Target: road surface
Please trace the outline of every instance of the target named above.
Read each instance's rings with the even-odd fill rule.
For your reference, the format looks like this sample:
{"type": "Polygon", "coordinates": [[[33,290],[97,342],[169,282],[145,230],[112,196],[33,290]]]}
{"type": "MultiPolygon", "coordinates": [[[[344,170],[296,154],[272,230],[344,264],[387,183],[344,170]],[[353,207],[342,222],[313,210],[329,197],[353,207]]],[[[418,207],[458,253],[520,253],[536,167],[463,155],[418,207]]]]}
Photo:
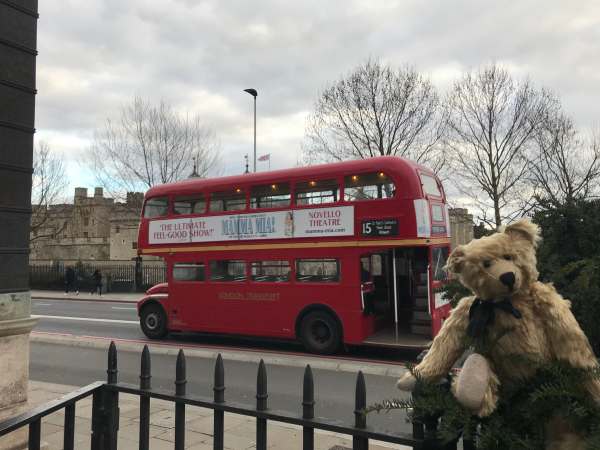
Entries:
{"type": "MultiPolygon", "coordinates": [[[[127,340],[144,341],[145,337],[140,330],[134,303],[125,303],[32,299],[32,314],[41,317],[34,331],[35,337],[47,334],[77,335],[80,339],[117,338],[127,340]]],[[[90,348],[35,340],[31,346],[30,376],[32,380],[80,386],[105,377],[107,356],[105,348],[90,348]]],[[[354,393],[357,372],[369,365],[371,361],[387,359],[397,360],[407,356],[392,352],[361,351],[322,359],[344,359],[345,370],[313,370],[315,378],[316,415],[342,420],[349,424],[353,423],[354,393]]],[[[251,339],[183,335],[168,341],[184,348],[219,347],[257,353],[294,355],[298,358],[309,358],[298,344],[251,339]]],[[[301,401],[303,370],[301,366],[268,365],[269,408],[301,412],[301,401]]],[[[225,359],[226,398],[254,405],[255,397],[257,363],[225,359]]],[[[214,360],[200,357],[187,357],[188,392],[200,395],[212,396],[212,383],[214,360]]],[[[152,387],[174,389],[175,355],[153,354],[152,359],[152,387]]],[[[396,377],[366,374],[368,403],[403,395],[395,388],[396,377]]],[[[121,351],[118,356],[120,381],[138,384],[139,379],[140,354],[129,351],[121,351]]],[[[404,412],[393,412],[388,414],[374,414],[369,417],[369,424],[383,429],[410,432],[411,428],[406,422],[404,412]]]]}

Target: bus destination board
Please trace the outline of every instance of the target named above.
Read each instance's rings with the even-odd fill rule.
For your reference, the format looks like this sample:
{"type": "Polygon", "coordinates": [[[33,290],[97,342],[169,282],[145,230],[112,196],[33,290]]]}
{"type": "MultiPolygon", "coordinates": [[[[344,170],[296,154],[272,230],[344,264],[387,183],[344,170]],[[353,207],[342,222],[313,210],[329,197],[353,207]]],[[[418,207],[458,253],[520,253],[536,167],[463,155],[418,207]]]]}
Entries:
{"type": "Polygon", "coordinates": [[[399,234],[398,225],[398,220],[394,218],[386,218],[382,219],[363,220],[361,230],[362,236],[375,236],[373,237],[382,236],[396,236],[399,234]]]}

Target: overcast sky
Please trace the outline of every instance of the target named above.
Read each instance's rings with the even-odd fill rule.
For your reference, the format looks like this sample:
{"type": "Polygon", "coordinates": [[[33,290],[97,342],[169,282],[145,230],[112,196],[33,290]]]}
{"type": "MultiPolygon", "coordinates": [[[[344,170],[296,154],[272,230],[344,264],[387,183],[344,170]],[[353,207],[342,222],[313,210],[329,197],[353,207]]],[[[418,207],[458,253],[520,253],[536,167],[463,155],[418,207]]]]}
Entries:
{"type": "MultiPolygon", "coordinates": [[[[120,107],[136,95],[156,100],[164,99],[181,111],[198,113],[215,129],[223,150],[222,174],[242,173],[244,153],[252,154],[252,97],[241,91],[252,86],[259,91],[257,137],[258,156],[270,152],[272,169],[294,166],[301,151],[306,119],[321,89],[370,57],[398,66],[410,64],[429,77],[443,93],[459,75],[484,63],[500,62],[516,76],[529,76],[535,84],[553,89],[562,99],[564,107],[582,128],[600,123],[600,1],[592,0],[565,1],[559,0],[496,2],[466,1],[310,1],[80,0],[41,0],[39,6],[36,139],[47,141],[55,151],[63,153],[68,161],[71,197],[73,186],[93,187],[93,176],[78,161],[87,148],[95,128],[101,127],[106,118],[117,115],[120,107]]],[[[259,170],[266,170],[266,164],[259,162],[259,170]]]]}

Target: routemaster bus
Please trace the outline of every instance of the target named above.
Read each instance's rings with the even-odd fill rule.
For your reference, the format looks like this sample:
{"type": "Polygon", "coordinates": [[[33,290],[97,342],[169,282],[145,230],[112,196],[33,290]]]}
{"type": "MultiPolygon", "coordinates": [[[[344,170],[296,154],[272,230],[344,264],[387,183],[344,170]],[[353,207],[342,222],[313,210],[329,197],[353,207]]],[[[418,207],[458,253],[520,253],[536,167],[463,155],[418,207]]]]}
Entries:
{"type": "Polygon", "coordinates": [[[442,183],[430,169],[397,156],[367,159],[208,179],[195,178],[151,188],[145,196],[138,238],[139,255],[157,255],[165,258],[168,282],[150,288],[137,305],[142,330],[149,338],[162,338],[171,332],[197,332],[297,339],[311,352],[333,353],[343,345],[371,345],[422,348],[428,344],[450,312],[450,306],[438,291],[445,278],[443,269],[449,252],[450,223],[442,183]]]}

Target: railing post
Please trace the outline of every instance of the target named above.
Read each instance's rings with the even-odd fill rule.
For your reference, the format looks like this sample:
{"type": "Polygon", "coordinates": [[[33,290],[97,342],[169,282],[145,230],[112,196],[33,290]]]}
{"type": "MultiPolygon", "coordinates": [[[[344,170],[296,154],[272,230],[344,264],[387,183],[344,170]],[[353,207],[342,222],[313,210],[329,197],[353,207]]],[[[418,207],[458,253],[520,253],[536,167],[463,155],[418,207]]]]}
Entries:
{"type": "Polygon", "coordinates": [[[29,429],[28,448],[30,450],[40,450],[41,428],[41,419],[37,419],[29,425],[29,429]]]}
{"type": "MultiPolygon", "coordinates": [[[[140,394],[140,415],[139,438],[139,450],[149,450],[149,427],[150,423],[149,419],[150,413],[150,395],[140,394]]],[[[140,390],[151,390],[151,360],[149,350],[147,345],[145,345],[141,357],[140,384],[140,390]]]]}
{"type": "MultiPolygon", "coordinates": [[[[305,369],[303,383],[303,399],[302,403],[303,407],[303,419],[308,420],[314,419],[314,383],[312,371],[310,365],[307,365],[305,369]]],[[[304,426],[303,429],[303,450],[314,450],[314,427],[304,426]]]]}
{"type": "MultiPolygon", "coordinates": [[[[119,392],[106,389],[104,395],[106,419],[106,448],[109,450],[117,450],[118,433],[119,425],[119,392]]],[[[114,341],[109,345],[108,359],[107,380],[107,384],[116,384],[118,372],[117,367],[117,351],[114,341]]]]}
{"type": "MultiPolygon", "coordinates": [[[[259,365],[257,379],[257,392],[256,396],[257,400],[257,405],[256,407],[257,411],[267,411],[267,400],[268,396],[267,391],[267,376],[264,362],[261,358],[259,365]]],[[[263,418],[256,418],[256,450],[267,450],[267,420],[263,418]]]]}
{"type": "Polygon", "coordinates": [[[104,389],[99,389],[94,391],[93,395],[92,406],[91,433],[91,450],[104,450],[104,410],[103,399],[104,389]]]}
{"type": "MultiPolygon", "coordinates": [[[[185,446],[185,404],[180,402],[176,402],[175,409],[175,450],[184,450],[185,446]]],[[[178,355],[176,365],[176,378],[175,382],[176,390],[176,396],[185,396],[186,392],[186,365],[184,352],[180,348],[178,355]]]]}
{"type": "MultiPolygon", "coordinates": [[[[224,403],[224,393],[225,389],[224,380],[224,368],[221,354],[219,354],[215,364],[213,392],[214,390],[214,403],[224,403]]],[[[223,450],[224,444],[224,411],[220,410],[214,410],[214,422],[213,445],[213,450],[223,450]]]]}
{"type": "Polygon", "coordinates": [[[64,427],[63,440],[63,444],[64,450],[74,450],[74,442],[75,420],[75,410],[76,406],[75,402],[70,404],[65,407],[64,427]]]}
{"type": "MultiPolygon", "coordinates": [[[[354,412],[355,416],[355,428],[362,429],[366,429],[366,416],[364,412],[366,405],[366,389],[364,377],[362,371],[359,371],[356,382],[355,403],[355,408],[354,412]]],[[[368,438],[357,436],[353,436],[353,450],[368,450],[368,438]]]]}

